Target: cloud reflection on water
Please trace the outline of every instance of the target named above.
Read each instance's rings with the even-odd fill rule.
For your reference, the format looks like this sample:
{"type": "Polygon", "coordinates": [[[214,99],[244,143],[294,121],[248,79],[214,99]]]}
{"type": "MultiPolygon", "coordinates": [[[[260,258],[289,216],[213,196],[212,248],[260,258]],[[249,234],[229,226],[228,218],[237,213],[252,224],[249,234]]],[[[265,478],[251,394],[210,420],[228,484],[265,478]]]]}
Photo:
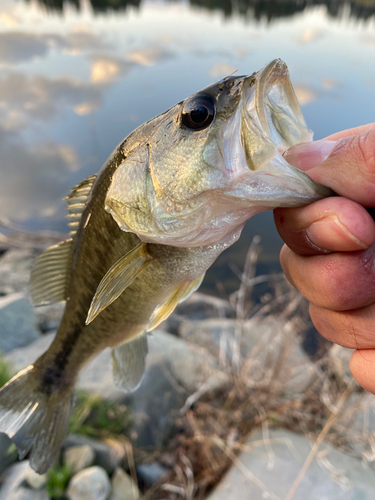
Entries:
{"type": "Polygon", "coordinates": [[[15,64],[46,56],[50,49],[53,48],[68,52],[73,55],[88,51],[107,49],[108,45],[95,35],[89,32],[73,32],[64,36],[53,34],[46,34],[28,33],[20,31],[9,31],[0,33],[0,63],[15,64]]]}
{"type": "Polygon", "coordinates": [[[100,106],[102,90],[99,88],[89,83],[84,83],[71,77],[49,78],[41,76],[28,77],[20,72],[12,72],[0,79],[0,96],[2,108],[2,113],[0,117],[0,121],[6,116],[11,112],[17,111],[22,116],[40,120],[52,119],[59,111],[67,106],[73,107],[89,103],[92,109],[96,109],[100,106]]]}
{"type": "Polygon", "coordinates": [[[24,221],[36,216],[52,216],[58,209],[60,202],[62,190],[68,193],[70,185],[69,180],[72,173],[78,169],[79,165],[76,152],[69,145],[57,144],[51,141],[35,145],[29,145],[22,140],[19,135],[7,131],[0,127],[0,155],[2,163],[6,168],[2,170],[2,181],[0,185],[0,213],[15,221],[24,221]]]}

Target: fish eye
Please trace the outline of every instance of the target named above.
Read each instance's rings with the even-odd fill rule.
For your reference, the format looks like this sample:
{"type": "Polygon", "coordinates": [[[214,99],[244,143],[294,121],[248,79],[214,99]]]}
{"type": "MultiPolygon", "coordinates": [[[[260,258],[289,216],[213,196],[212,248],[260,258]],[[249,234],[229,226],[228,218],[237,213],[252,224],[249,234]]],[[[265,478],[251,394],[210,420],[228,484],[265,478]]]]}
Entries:
{"type": "Polygon", "coordinates": [[[208,127],[214,119],[215,113],[215,100],[212,96],[204,94],[198,94],[193,97],[187,102],[184,105],[181,116],[182,122],[187,128],[195,130],[201,130],[208,127]]]}

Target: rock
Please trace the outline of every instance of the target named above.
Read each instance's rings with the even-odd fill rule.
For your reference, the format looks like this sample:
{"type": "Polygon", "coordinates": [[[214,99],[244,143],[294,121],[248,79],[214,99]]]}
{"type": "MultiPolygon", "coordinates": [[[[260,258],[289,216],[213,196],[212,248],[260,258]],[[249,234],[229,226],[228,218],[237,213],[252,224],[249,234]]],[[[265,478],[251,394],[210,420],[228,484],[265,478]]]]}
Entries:
{"type": "Polygon", "coordinates": [[[108,474],[112,474],[113,472],[119,465],[125,457],[125,450],[119,443],[112,439],[108,439],[104,441],[100,441],[95,439],[84,436],[71,434],[65,441],[63,445],[64,450],[64,454],[72,447],[77,447],[88,446],[94,450],[95,456],[94,464],[99,466],[105,470],[108,474]]]}
{"type": "Polygon", "coordinates": [[[69,500],[107,500],[111,488],[110,481],[106,472],[102,467],[94,466],[79,472],[73,476],[70,482],[66,493],[69,500]]]}
{"type": "Polygon", "coordinates": [[[180,326],[186,319],[199,321],[211,318],[235,318],[235,311],[228,301],[202,293],[196,292],[187,299],[178,305],[170,317],[160,325],[160,329],[178,336],[178,331],[180,326]]]}
{"type": "Polygon", "coordinates": [[[40,334],[36,327],[36,320],[34,311],[29,302],[21,293],[17,293],[4,297],[0,297],[0,321],[1,327],[0,346],[0,350],[6,353],[12,350],[29,344],[38,338],[40,334]]]}
{"type": "Polygon", "coordinates": [[[219,390],[228,382],[229,376],[219,369],[217,361],[210,353],[200,347],[195,346],[162,331],[154,331],[153,336],[149,338],[149,354],[147,359],[145,376],[140,387],[123,401],[132,408],[133,428],[131,436],[138,447],[149,446],[161,446],[172,430],[174,423],[173,413],[181,409],[189,395],[204,387],[205,391],[219,390]]]}
{"type": "Polygon", "coordinates": [[[29,249],[9,249],[0,259],[0,294],[3,295],[11,294],[19,292],[26,294],[28,290],[28,285],[33,261],[39,252],[29,249]]]}
{"type": "Polygon", "coordinates": [[[41,490],[37,491],[22,487],[20,487],[10,498],[9,496],[9,500],[50,500],[50,498],[46,491],[41,490]]]}
{"type": "Polygon", "coordinates": [[[140,482],[144,485],[145,489],[149,489],[152,485],[164,477],[165,477],[168,472],[169,471],[157,462],[154,463],[138,465],[136,469],[139,482],[140,482]]]}
{"type": "Polygon", "coordinates": [[[81,470],[89,467],[94,464],[95,458],[95,452],[91,445],[86,444],[79,446],[73,446],[65,450],[64,455],[64,462],[71,470],[74,475],[81,470]]]}
{"type": "Polygon", "coordinates": [[[18,453],[16,447],[7,435],[0,433],[0,474],[4,473],[3,472],[8,466],[17,461],[18,457],[18,453]]]}
{"type": "Polygon", "coordinates": [[[37,490],[41,490],[47,483],[48,478],[48,474],[40,474],[36,473],[29,465],[29,467],[26,471],[25,478],[26,482],[32,489],[37,490]]]}
{"type": "Polygon", "coordinates": [[[55,334],[46,334],[48,335],[41,336],[31,344],[27,346],[22,348],[16,349],[9,353],[4,357],[9,364],[11,370],[13,374],[14,374],[30,365],[30,364],[34,363],[37,358],[46,351],[52,342],[55,334]]]}
{"type": "Polygon", "coordinates": [[[59,326],[66,306],[65,302],[61,302],[59,303],[42,306],[35,308],[35,312],[39,329],[42,333],[46,333],[52,331],[57,330],[59,326]]]}
{"type": "Polygon", "coordinates": [[[205,294],[196,292],[178,305],[175,310],[176,314],[187,317],[192,320],[203,320],[209,318],[234,318],[236,313],[232,306],[230,305],[229,301],[205,294]]]}
{"type": "MultiPolygon", "coordinates": [[[[241,469],[233,466],[218,486],[209,496],[207,500],[226,500],[230,498],[247,499],[254,498],[285,498],[311,450],[312,443],[305,437],[286,430],[269,430],[269,440],[265,443],[261,431],[249,437],[247,444],[249,451],[243,452],[238,456],[241,469]]],[[[343,500],[352,500],[356,499],[367,500],[375,498],[375,474],[373,468],[364,466],[360,460],[344,453],[324,442],[320,447],[316,456],[304,475],[296,491],[293,496],[293,500],[324,500],[328,499],[343,500]]]]}
{"type": "Polygon", "coordinates": [[[115,470],[111,482],[111,494],[108,500],[137,500],[141,498],[141,496],[137,486],[129,475],[125,473],[126,472],[120,467],[115,470]]]}
{"type": "Polygon", "coordinates": [[[29,467],[29,460],[25,460],[20,462],[16,463],[9,468],[6,473],[0,491],[0,500],[13,500],[16,493],[18,489],[21,484],[25,479],[26,472],[29,467]]]}
{"type": "Polygon", "coordinates": [[[293,397],[304,392],[318,377],[314,364],[309,359],[301,347],[297,332],[301,329],[298,322],[281,320],[276,316],[267,316],[258,320],[250,320],[239,324],[235,319],[208,319],[204,321],[193,321],[187,320],[180,325],[179,334],[182,338],[206,348],[210,352],[220,359],[223,365],[231,365],[235,347],[236,329],[241,328],[240,355],[246,363],[246,374],[250,384],[256,386],[267,385],[272,377],[279,390],[289,397],[293,397]],[[274,373],[277,368],[277,375],[274,373]]]}

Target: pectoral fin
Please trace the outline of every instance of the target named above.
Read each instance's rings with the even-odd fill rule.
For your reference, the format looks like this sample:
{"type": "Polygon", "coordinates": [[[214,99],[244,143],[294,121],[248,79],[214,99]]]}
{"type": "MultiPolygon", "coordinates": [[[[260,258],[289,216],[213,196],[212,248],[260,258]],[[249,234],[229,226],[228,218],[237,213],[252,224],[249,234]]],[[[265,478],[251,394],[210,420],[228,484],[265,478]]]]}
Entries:
{"type": "Polygon", "coordinates": [[[143,333],[130,341],[111,349],[114,382],[117,388],[126,392],[133,392],[140,384],[144,373],[146,356],[148,352],[148,346],[146,334],[143,333]]]}
{"type": "Polygon", "coordinates": [[[164,303],[158,306],[151,317],[150,322],[147,328],[148,331],[155,329],[160,323],[169,317],[178,304],[184,300],[200,286],[204,278],[204,274],[197,279],[191,282],[184,283],[176,288],[167,299],[164,303]]]}
{"type": "Polygon", "coordinates": [[[134,280],[151,262],[153,258],[147,253],[147,244],[141,243],[132,250],[113,265],[101,281],[97,289],[91,304],[86,321],[86,326],[102,311],[118,298],[121,294],[134,280]]]}

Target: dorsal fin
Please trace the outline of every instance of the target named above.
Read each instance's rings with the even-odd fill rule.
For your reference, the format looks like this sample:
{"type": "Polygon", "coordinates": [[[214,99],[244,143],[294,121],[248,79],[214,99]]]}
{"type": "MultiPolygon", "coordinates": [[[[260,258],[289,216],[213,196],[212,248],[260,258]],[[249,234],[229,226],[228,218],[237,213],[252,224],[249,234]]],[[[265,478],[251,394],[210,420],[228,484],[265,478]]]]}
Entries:
{"type": "Polygon", "coordinates": [[[31,272],[30,287],[31,303],[35,306],[45,305],[66,300],[66,290],[68,278],[68,271],[71,262],[73,250],[73,240],[69,239],[56,245],[50,247],[41,254],[35,261],[31,272]]]}
{"type": "Polygon", "coordinates": [[[92,175],[81,182],[73,188],[68,196],[64,198],[68,203],[67,208],[69,213],[67,216],[70,220],[68,224],[70,228],[70,236],[73,236],[77,231],[80,221],[82,213],[85,207],[86,202],[89,194],[96,179],[97,175],[92,175]]]}

